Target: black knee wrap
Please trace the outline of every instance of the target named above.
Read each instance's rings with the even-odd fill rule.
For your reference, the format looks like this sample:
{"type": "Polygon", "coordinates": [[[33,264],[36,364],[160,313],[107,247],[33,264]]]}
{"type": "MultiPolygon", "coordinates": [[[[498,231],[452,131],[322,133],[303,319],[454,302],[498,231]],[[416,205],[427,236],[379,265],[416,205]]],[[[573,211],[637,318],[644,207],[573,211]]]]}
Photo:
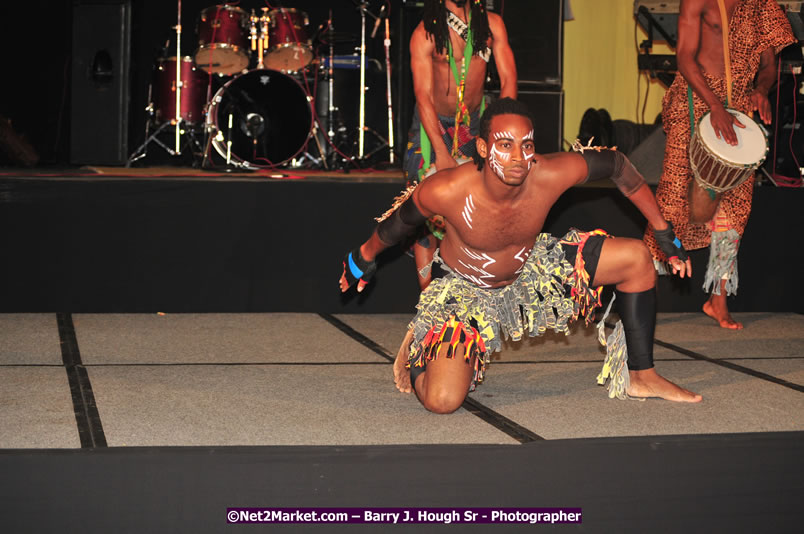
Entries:
{"type": "Polygon", "coordinates": [[[653,368],[653,345],[655,332],[657,303],[655,287],[646,291],[635,293],[627,293],[615,290],[617,298],[617,307],[624,329],[628,353],[628,370],[643,370],[653,368]]]}

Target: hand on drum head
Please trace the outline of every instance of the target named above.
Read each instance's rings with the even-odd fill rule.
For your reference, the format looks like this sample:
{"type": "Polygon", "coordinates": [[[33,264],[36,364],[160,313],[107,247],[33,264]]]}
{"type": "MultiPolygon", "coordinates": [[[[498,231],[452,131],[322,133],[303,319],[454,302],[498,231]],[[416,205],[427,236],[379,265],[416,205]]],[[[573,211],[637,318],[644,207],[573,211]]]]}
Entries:
{"type": "Polygon", "coordinates": [[[734,127],[745,128],[745,125],[740,122],[735,116],[730,113],[722,106],[711,108],[711,124],[718,139],[722,139],[730,145],[737,145],[738,141],[734,127]]]}
{"type": "Polygon", "coordinates": [[[757,111],[763,123],[770,124],[772,115],[771,112],[771,107],[767,96],[760,91],[754,90],[750,95],[751,111],[757,111]]]}

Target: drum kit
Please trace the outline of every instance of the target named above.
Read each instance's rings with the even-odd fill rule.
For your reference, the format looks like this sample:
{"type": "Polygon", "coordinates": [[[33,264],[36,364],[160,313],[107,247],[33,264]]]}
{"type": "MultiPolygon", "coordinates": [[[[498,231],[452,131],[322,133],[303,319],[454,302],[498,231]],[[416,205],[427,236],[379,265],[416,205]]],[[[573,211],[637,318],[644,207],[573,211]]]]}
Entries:
{"type": "MultiPolygon", "coordinates": [[[[245,171],[283,167],[343,168],[351,164],[359,166],[381,151],[388,150],[388,162],[394,164],[393,118],[390,77],[390,35],[385,3],[376,15],[369,11],[367,2],[355,2],[361,13],[361,48],[346,56],[334,56],[334,44],[339,38],[334,31],[331,9],[328,20],[312,32],[308,14],[295,8],[262,8],[249,11],[231,4],[215,5],[201,10],[196,23],[197,48],[192,56],[181,56],[181,0],[177,0],[176,55],[157,58],[148,97],[145,141],[129,158],[128,165],[146,156],[148,145],[157,144],[173,157],[190,150],[195,165],[214,170],[245,171]],[[375,19],[373,37],[381,21],[385,18],[386,90],[388,113],[388,138],[365,125],[365,74],[370,61],[366,57],[366,17],[375,19]],[[336,95],[336,68],[360,72],[359,95],[336,95]],[[351,131],[345,127],[336,102],[359,102],[359,124],[351,131]],[[367,132],[377,138],[371,151],[366,152],[364,136],[367,132]],[[172,131],[175,142],[172,146],[164,137],[172,131]],[[318,57],[317,51],[328,49],[328,54],[318,57]],[[319,80],[325,81],[324,90],[319,90],[319,80]]],[[[344,41],[355,39],[340,37],[344,41]]]]}

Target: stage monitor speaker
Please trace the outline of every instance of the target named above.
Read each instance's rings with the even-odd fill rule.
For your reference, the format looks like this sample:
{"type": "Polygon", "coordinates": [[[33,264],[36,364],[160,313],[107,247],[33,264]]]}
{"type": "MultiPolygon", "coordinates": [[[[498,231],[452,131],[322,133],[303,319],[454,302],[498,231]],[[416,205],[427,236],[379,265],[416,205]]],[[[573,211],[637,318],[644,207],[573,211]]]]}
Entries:
{"type": "MultiPolygon", "coordinates": [[[[563,91],[542,91],[519,87],[517,100],[527,105],[534,120],[534,143],[536,152],[544,154],[558,152],[562,150],[563,134],[563,91]]],[[[499,91],[492,92],[495,98],[499,98],[499,91]]]]}
{"type": "Polygon", "coordinates": [[[129,0],[107,1],[97,0],[93,2],[77,2],[73,7],[73,36],[70,159],[73,164],[100,164],[117,165],[126,163],[128,155],[129,72],[131,29],[131,4],[129,0]]]}
{"type": "Polygon", "coordinates": [[[510,45],[515,57],[519,84],[558,87],[562,86],[563,24],[563,0],[540,0],[536,3],[531,0],[496,0],[496,11],[501,14],[506,27],[510,45]]]}

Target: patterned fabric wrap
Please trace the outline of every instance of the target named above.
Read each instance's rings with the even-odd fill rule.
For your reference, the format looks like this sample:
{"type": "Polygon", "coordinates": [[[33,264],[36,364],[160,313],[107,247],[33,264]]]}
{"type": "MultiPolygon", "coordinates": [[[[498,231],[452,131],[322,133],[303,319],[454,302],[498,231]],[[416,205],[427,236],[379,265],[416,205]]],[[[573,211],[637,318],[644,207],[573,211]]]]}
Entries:
{"type": "MultiPolygon", "coordinates": [[[[656,197],[664,217],[673,224],[677,236],[688,251],[706,247],[710,244],[711,231],[706,224],[691,224],[688,200],[688,188],[693,176],[690,166],[688,152],[691,134],[686,80],[679,72],[663,99],[663,125],[667,138],[663,166],[663,174],[656,191],[656,197]]],[[[777,53],[794,40],[788,20],[775,0],[742,0],[735,9],[729,23],[729,45],[733,86],[730,107],[751,116],[749,97],[753,89],[753,81],[759,67],[761,52],[771,47],[777,53]]],[[[720,204],[732,227],[741,237],[750,213],[754,181],[752,177],[736,188],[723,194],[720,204]]],[[[726,77],[703,74],[708,84],[715,94],[725,102],[726,96],[726,77]]],[[[656,259],[663,262],[667,259],[656,242],[652,230],[648,227],[643,238],[656,259]]],[[[710,108],[694,93],[694,112],[696,124],[710,108]]]]}
{"type": "MultiPolygon", "coordinates": [[[[423,165],[420,134],[421,130],[421,124],[418,109],[416,105],[409,133],[407,149],[404,155],[403,168],[407,182],[410,183],[418,181],[419,171],[423,165]]],[[[475,139],[479,132],[479,121],[480,113],[479,109],[470,114],[470,127],[464,124],[458,125],[459,152],[470,159],[476,154],[475,139]]],[[[452,151],[455,131],[455,117],[447,117],[439,115],[440,129],[443,140],[448,150],[452,151]]]]}
{"type": "MultiPolygon", "coordinates": [[[[421,125],[417,105],[414,112],[406,151],[404,155],[403,169],[407,183],[411,184],[419,182],[419,171],[423,165],[423,161],[421,145],[421,125]]],[[[471,159],[476,152],[475,139],[478,133],[480,111],[476,110],[470,117],[470,126],[459,124],[457,135],[459,142],[458,152],[471,159]]],[[[440,128],[443,140],[448,150],[452,151],[455,134],[455,117],[439,116],[440,128]]],[[[443,239],[446,228],[446,224],[441,216],[434,216],[427,221],[427,226],[431,233],[439,239],[443,239]]],[[[433,152],[433,162],[435,156],[433,152]]]]}
{"type": "Polygon", "coordinates": [[[739,282],[737,267],[737,256],[740,237],[734,229],[730,229],[724,232],[712,232],[709,261],[703,287],[704,291],[720,295],[721,288],[720,279],[726,279],[725,291],[727,295],[736,295],[739,282]]]}
{"type": "Polygon", "coordinates": [[[408,327],[414,332],[410,348],[408,366],[422,366],[437,357],[439,348],[446,337],[445,331],[451,330],[450,344],[457,335],[469,341],[464,357],[469,361],[472,356],[476,356],[476,367],[471,389],[482,382],[491,353],[501,351],[503,336],[514,341],[520,341],[526,333],[532,337],[544,334],[548,329],[569,335],[569,322],[577,319],[580,313],[586,314],[587,322],[599,300],[599,292],[588,286],[588,272],[578,276],[567,260],[561,242],[583,244],[593,232],[583,233],[573,229],[560,241],[546,233],[539,235],[518,278],[508,286],[490,289],[479,288],[444,265],[447,275],[432,281],[420,297],[416,315],[408,327]],[[567,292],[567,284],[573,288],[567,292]]]}

